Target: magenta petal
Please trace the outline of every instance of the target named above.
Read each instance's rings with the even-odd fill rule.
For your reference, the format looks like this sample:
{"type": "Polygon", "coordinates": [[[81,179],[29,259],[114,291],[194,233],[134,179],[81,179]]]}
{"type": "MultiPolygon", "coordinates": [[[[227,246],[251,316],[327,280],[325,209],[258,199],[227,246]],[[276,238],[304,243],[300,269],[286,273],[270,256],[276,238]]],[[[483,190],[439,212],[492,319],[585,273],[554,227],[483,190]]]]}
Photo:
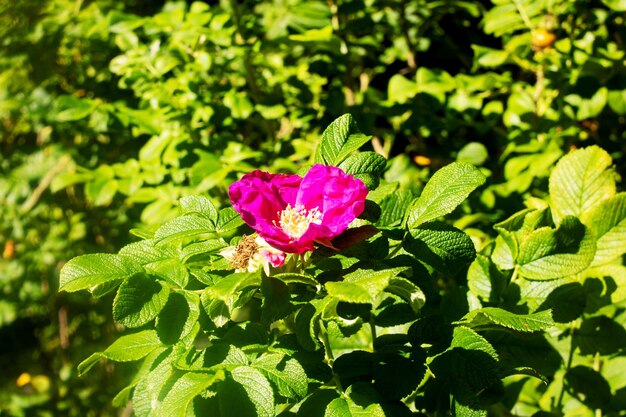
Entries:
{"type": "Polygon", "coordinates": [[[251,227],[272,246],[285,251],[290,247],[284,244],[289,239],[277,225],[281,211],[288,205],[295,203],[295,199],[299,185],[302,179],[299,175],[271,174],[257,170],[245,175],[238,181],[229,186],[229,195],[234,208],[242,217],[245,223],[251,227]]]}
{"type": "Polygon", "coordinates": [[[284,204],[295,205],[297,195],[302,179],[299,175],[292,175],[278,174],[273,176],[270,180],[272,186],[275,190],[284,204]]]}
{"type": "Polygon", "coordinates": [[[270,175],[261,171],[254,171],[243,176],[242,179],[232,184],[229,188],[229,195],[235,210],[241,214],[243,220],[254,229],[258,231],[268,228],[276,218],[276,213],[282,209],[283,205],[279,195],[274,191],[269,181],[270,175]]]}
{"type": "MultiPolygon", "coordinates": [[[[367,189],[362,181],[353,177],[337,167],[314,165],[302,180],[296,202],[309,209],[316,207],[323,213],[321,225],[312,225],[309,232],[315,232],[315,239],[323,238],[332,239],[345,230],[354,219],[364,211],[367,189]]],[[[309,238],[308,232],[302,238],[309,238]]]]}
{"type": "Polygon", "coordinates": [[[279,267],[283,265],[284,265],[286,257],[286,253],[275,254],[277,253],[272,253],[268,251],[262,251],[264,250],[260,251],[261,255],[274,267],[279,267]]]}

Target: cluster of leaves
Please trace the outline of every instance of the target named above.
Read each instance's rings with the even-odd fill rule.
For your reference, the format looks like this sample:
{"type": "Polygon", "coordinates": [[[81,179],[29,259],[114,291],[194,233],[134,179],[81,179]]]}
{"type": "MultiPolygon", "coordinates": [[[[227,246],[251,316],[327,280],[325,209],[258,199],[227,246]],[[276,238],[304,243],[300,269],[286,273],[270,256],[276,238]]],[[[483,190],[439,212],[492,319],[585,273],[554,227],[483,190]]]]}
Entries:
{"type": "Polygon", "coordinates": [[[535,313],[550,309],[557,324],[545,337],[524,340],[497,337],[494,347],[508,355],[508,361],[522,361],[533,356],[533,367],[549,380],[547,387],[539,389],[537,382],[526,378],[511,379],[506,396],[525,398],[514,406],[514,414],[531,415],[539,412],[560,413],[567,415],[619,415],[623,410],[626,378],[615,370],[623,365],[626,334],[624,308],[626,304],[626,269],[624,262],[626,235],[626,193],[616,192],[615,175],[611,158],[607,152],[594,145],[568,154],[559,161],[549,177],[549,196],[543,200],[533,200],[530,207],[495,225],[498,236],[483,249],[469,269],[467,279],[470,294],[484,305],[497,306],[518,312],[535,313]]]}
{"type": "MultiPolygon", "coordinates": [[[[339,250],[320,248],[307,257],[295,257],[266,276],[263,272],[235,272],[218,250],[235,243],[247,229],[233,208],[216,209],[209,199],[195,195],[180,200],[181,215],[161,225],[154,233],[138,232],[143,239],[122,248],[118,254],[89,254],[72,259],[61,270],[61,290],[70,291],[88,289],[96,298],[117,289],[112,314],[119,323],[138,330],[123,337],[78,365],[83,374],[103,358],[119,362],[143,360],[135,379],[113,400],[121,406],[131,397],[136,415],[218,415],[283,416],[352,415],[407,416],[416,413],[448,413],[461,416],[486,415],[488,407],[504,407],[504,398],[549,381],[548,395],[561,390],[558,400],[545,411],[556,411],[576,400],[578,407],[618,412],[620,394],[595,393],[597,380],[610,387],[599,370],[583,365],[587,354],[605,355],[609,363],[622,347],[619,341],[606,342],[606,332],[626,334],[619,316],[609,318],[604,306],[618,312],[620,300],[588,283],[594,277],[614,276],[624,252],[623,195],[616,194],[610,156],[595,146],[570,154],[559,163],[551,176],[550,191],[555,197],[541,209],[528,209],[495,226],[500,236],[478,255],[468,234],[437,220],[456,209],[486,178],[478,169],[467,163],[453,163],[436,172],[418,197],[397,183],[380,180],[384,165],[379,154],[357,150],[370,138],[358,132],[349,114],[334,121],[324,133],[314,160],[342,167],[349,173],[364,179],[370,190],[366,211],[354,225],[332,242],[339,250]],[[545,330],[571,322],[563,332],[573,340],[566,367],[545,330]],[[527,345],[535,351],[520,354],[527,345]]],[[[512,398],[513,407],[532,407],[512,398]]],[[[534,407],[546,409],[540,400],[534,407]]]]}
{"type": "MultiPolygon", "coordinates": [[[[85,350],[95,350],[112,339],[117,330],[110,317],[110,308],[94,303],[84,294],[58,294],[58,271],[67,258],[86,252],[115,250],[127,241],[127,231],[131,224],[126,206],[113,209],[96,208],[86,203],[81,190],[69,188],[66,195],[51,195],[49,189],[61,173],[74,169],[77,162],[90,168],[103,161],[120,159],[119,151],[112,151],[102,136],[93,135],[84,125],[71,124],[73,107],[88,91],[110,91],[108,63],[113,56],[101,23],[108,9],[116,9],[115,1],[102,1],[81,8],[81,2],[65,0],[46,1],[26,0],[18,2],[0,2],[0,37],[3,47],[0,53],[0,297],[0,366],[4,371],[0,383],[0,415],[44,415],[93,416],[97,413],[112,414],[116,412],[109,400],[119,387],[119,380],[125,373],[113,374],[112,369],[100,369],[88,385],[78,378],[74,363],[83,357],[85,350]]],[[[124,143],[127,139],[121,134],[116,144],[124,143]]],[[[130,11],[136,5],[132,1],[127,3],[130,11]]]]}

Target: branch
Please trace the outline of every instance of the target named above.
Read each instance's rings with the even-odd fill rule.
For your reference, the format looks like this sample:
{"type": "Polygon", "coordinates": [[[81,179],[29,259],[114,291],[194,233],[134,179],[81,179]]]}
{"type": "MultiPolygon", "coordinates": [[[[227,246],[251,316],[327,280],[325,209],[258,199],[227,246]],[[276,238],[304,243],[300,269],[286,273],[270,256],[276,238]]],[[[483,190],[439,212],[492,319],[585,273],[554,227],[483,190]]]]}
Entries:
{"type": "Polygon", "coordinates": [[[28,199],[24,202],[20,208],[20,211],[23,213],[30,211],[35,205],[43,193],[48,187],[56,175],[60,173],[71,160],[70,155],[64,155],[50,171],[43,177],[41,181],[28,199]]]}

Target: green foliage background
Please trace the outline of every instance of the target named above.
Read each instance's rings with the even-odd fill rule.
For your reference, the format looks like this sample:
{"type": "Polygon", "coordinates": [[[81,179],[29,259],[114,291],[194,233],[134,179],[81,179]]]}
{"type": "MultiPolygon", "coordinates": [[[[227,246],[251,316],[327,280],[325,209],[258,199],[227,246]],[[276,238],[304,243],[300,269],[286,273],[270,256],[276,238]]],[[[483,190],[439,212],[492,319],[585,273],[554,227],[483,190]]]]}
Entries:
{"type": "MultiPolygon", "coordinates": [[[[549,263],[577,251],[562,241],[605,211],[615,213],[613,226],[593,232],[598,236],[623,226],[623,195],[608,190],[609,200],[562,201],[573,184],[563,184],[563,177],[588,190],[587,177],[567,164],[583,165],[619,181],[624,174],[626,91],[624,49],[626,3],[616,0],[378,1],[262,1],[182,2],[92,0],[0,0],[0,250],[0,337],[0,413],[10,415],[120,415],[110,401],[136,372],[131,364],[95,366],[87,378],[78,378],[76,365],[92,353],[105,350],[124,329],[112,320],[112,292],[95,301],[88,293],[58,293],[60,267],[72,257],[93,252],[115,252],[135,239],[128,230],[146,238],[179,214],[178,201],[185,196],[203,194],[219,209],[228,208],[227,187],[243,173],[259,168],[294,172],[313,162],[323,130],[339,116],[350,112],[363,133],[374,136],[364,149],[387,157],[386,167],[371,180],[398,184],[397,204],[410,203],[437,170],[455,161],[478,165],[488,182],[452,213],[411,211],[409,229],[447,213],[447,221],[470,236],[479,252],[474,263],[434,289],[453,307],[460,296],[467,309],[451,310],[447,322],[463,318],[473,297],[488,307],[519,307],[522,315],[550,305],[565,337],[535,337],[536,350],[565,358],[533,364],[551,383],[517,376],[508,392],[521,392],[521,416],[538,412],[592,412],[608,400],[607,414],[623,409],[624,377],[610,372],[623,364],[624,342],[623,286],[626,282],[621,252],[580,252],[566,260],[574,269],[564,278],[549,263]],[[579,162],[562,162],[562,174],[553,167],[568,151],[597,144],[579,162]],[[537,233],[555,243],[538,254],[530,236],[537,233]],[[520,298],[504,290],[518,279],[520,298]],[[600,381],[591,393],[582,380],[600,381]],[[566,278],[579,272],[587,275],[572,282],[566,278]],[[576,261],[594,268],[575,268],[576,261]]],[[[490,410],[497,415],[513,407],[518,397],[510,396],[490,410]]],[[[512,357],[521,357],[513,339],[503,341],[512,357]]],[[[476,328],[489,323],[488,312],[471,319],[476,328]]],[[[379,204],[387,196],[381,186],[379,204]]]]}

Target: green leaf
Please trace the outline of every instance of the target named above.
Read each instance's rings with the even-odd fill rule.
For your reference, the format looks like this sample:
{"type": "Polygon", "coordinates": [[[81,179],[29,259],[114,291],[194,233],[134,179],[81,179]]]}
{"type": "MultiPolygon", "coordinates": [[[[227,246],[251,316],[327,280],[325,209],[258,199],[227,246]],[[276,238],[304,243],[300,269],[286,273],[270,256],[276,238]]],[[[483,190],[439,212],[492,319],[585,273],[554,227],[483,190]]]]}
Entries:
{"type": "Polygon", "coordinates": [[[611,400],[611,387],[607,381],[600,373],[593,369],[582,365],[579,365],[567,370],[565,376],[565,380],[569,393],[579,399],[591,409],[606,409],[611,400]]]}
{"type": "Polygon", "coordinates": [[[454,404],[453,415],[456,417],[487,417],[487,410],[483,409],[478,406],[471,406],[455,401],[454,404]]]}
{"type": "Polygon", "coordinates": [[[441,103],[443,103],[445,99],[445,93],[447,93],[455,90],[457,84],[455,79],[450,74],[443,70],[436,68],[431,69],[423,66],[420,66],[417,71],[416,76],[416,80],[419,92],[428,94],[434,97],[441,103]]]}
{"type": "Polygon", "coordinates": [[[454,162],[442,168],[434,174],[427,184],[419,197],[413,204],[407,213],[406,224],[409,229],[414,228],[425,222],[436,219],[453,211],[460,203],[464,201],[473,190],[484,183],[487,178],[477,168],[468,163],[454,162]]]}
{"type": "Polygon", "coordinates": [[[392,103],[404,103],[413,98],[419,91],[417,83],[409,80],[400,74],[394,74],[389,80],[387,89],[388,101],[392,103]]]}
{"type": "Polygon", "coordinates": [[[363,181],[368,189],[373,189],[377,187],[382,173],[384,171],[386,164],[386,159],[381,155],[375,152],[361,152],[349,157],[339,164],[339,168],[343,169],[346,173],[350,174],[363,181]]]}
{"type": "Polygon", "coordinates": [[[530,367],[514,367],[516,368],[511,368],[503,370],[498,374],[502,378],[515,375],[525,375],[533,377],[540,380],[547,385],[551,382],[548,378],[541,374],[536,370],[530,367]]]}
{"type": "Polygon", "coordinates": [[[88,182],[85,187],[85,193],[88,200],[96,206],[102,206],[110,204],[118,189],[118,181],[113,179],[105,180],[107,179],[99,178],[95,180],[88,182]]]}
{"type": "Polygon", "coordinates": [[[372,279],[368,284],[369,290],[362,285],[346,282],[329,282],[325,284],[326,289],[329,295],[341,301],[352,303],[366,303],[375,304],[378,292],[382,292],[388,283],[380,280],[372,279]]]}
{"type": "Polygon", "coordinates": [[[296,359],[280,354],[270,354],[261,356],[252,363],[253,367],[261,371],[267,378],[272,383],[276,386],[280,395],[287,398],[303,398],[308,393],[308,382],[306,373],[300,364],[296,359]]]}
{"type": "Polygon", "coordinates": [[[217,341],[205,349],[204,356],[204,366],[211,367],[219,364],[226,365],[248,365],[249,361],[245,352],[233,345],[226,342],[217,341]]]}
{"type": "Polygon", "coordinates": [[[403,244],[404,248],[422,262],[437,270],[449,273],[455,273],[470,265],[476,255],[474,245],[470,237],[463,232],[453,227],[443,223],[436,222],[432,222],[411,230],[405,237],[403,244]]]}
{"type": "Polygon", "coordinates": [[[156,262],[146,265],[145,269],[178,288],[186,288],[189,278],[189,272],[186,266],[181,263],[178,259],[168,259],[156,262]]]}
{"type": "Polygon", "coordinates": [[[488,257],[479,254],[469,267],[467,277],[468,287],[473,294],[488,302],[499,302],[500,297],[506,286],[506,279],[502,273],[498,270],[488,257]]]}
{"type": "MultiPolygon", "coordinates": [[[[343,144],[339,153],[335,157],[333,165],[337,166],[339,164],[349,157],[352,154],[371,139],[371,136],[368,136],[361,133],[351,133],[343,144]]],[[[359,131],[355,122],[355,130],[359,131]]]]}
{"type": "Polygon", "coordinates": [[[91,288],[89,290],[92,296],[97,299],[103,297],[103,296],[112,292],[120,286],[125,280],[116,280],[114,281],[110,281],[91,288]]]}
{"type": "MultiPolygon", "coordinates": [[[[626,88],[621,90],[610,90],[608,93],[608,103],[612,110],[616,113],[620,115],[626,115],[626,88]]],[[[626,0],[621,0],[626,5],[626,0]]],[[[626,6],[624,9],[626,10],[626,6]]]]}
{"type": "MultiPolygon", "coordinates": [[[[517,11],[514,3],[502,2],[498,6],[491,8],[484,16],[484,29],[485,33],[495,35],[496,37],[500,37],[504,34],[520,29],[524,27],[524,22],[517,11]]],[[[528,9],[524,11],[528,14],[528,9]]]]}
{"type": "Polygon", "coordinates": [[[260,286],[261,281],[259,272],[247,273],[249,272],[244,272],[240,273],[231,274],[219,280],[213,286],[206,288],[203,297],[205,296],[212,299],[219,299],[224,301],[228,301],[232,295],[242,290],[247,288],[260,286]]]}
{"type": "Polygon", "coordinates": [[[228,207],[223,209],[219,212],[216,224],[216,232],[221,235],[227,232],[235,229],[245,223],[243,221],[240,216],[232,207],[228,207]]]}
{"type": "Polygon", "coordinates": [[[231,312],[231,308],[224,301],[220,300],[214,300],[207,297],[204,294],[201,298],[202,305],[204,310],[217,327],[223,327],[230,320],[231,312]]]}
{"type": "Polygon", "coordinates": [[[260,271],[252,273],[236,273],[223,277],[216,278],[215,284],[205,289],[201,296],[201,301],[203,308],[216,326],[221,327],[225,325],[230,319],[234,307],[240,306],[254,294],[254,290],[261,285],[260,271]]]}
{"type": "Polygon", "coordinates": [[[498,231],[499,235],[496,239],[492,255],[493,262],[502,270],[509,270],[514,268],[519,251],[519,241],[524,239],[529,233],[540,227],[553,224],[547,208],[542,210],[532,209],[524,209],[505,220],[494,225],[494,229],[498,231]]]}
{"type": "Polygon", "coordinates": [[[561,224],[557,230],[546,227],[540,228],[525,236],[521,242],[517,262],[519,269],[519,273],[526,278],[538,280],[548,280],[572,275],[580,272],[589,266],[595,255],[596,243],[592,232],[575,217],[568,216],[562,220],[561,224]]]}
{"type": "Polygon", "coordinates": [[[175,372],[172,364],[179,356],[170,352],[166,357],[160,356],[155,363],[151,365],[150,370],[140,378],[134,390],[132,397],[133,412],[138,417],[151,417],[159,408],[163,397],[160,396],[161,392],[175,372]]]}
{"type": "Polygon", "coordinates": [[[179,258],[178,250],[165,245],[156,246],[154,241],[151,239],[146,239],[140,241],[131,243],[125,246],[119,251],[119,255],[126,257],[142,265],[146,265],[152,263],[172,258],[179,258]]]}
{"type": "Polygon", "coordinates": [[[620,12],[626,11],[626,0],[602,0],[603,3],[608,7],[613,10],[620,12]]]}
{"type": "Polygon", "coordinates": [[[252,104],[248,98],[246,93],[238,91],[232,89],[226,93],[223,99],[224,105],[229,108],[231,114],[234,119],[247,119],[254,110],[254,108],[252,104]]]}
{"type": "Polygon", "coordinates": [[[520,285],[521,289],[521,296],[528,301],[528,305],[532,308],[533,300],[529,299],[535,295],[541,304],[536,310],[544,310],[548,308],[552,310],[552,316],[555,322],[566,323],[573,321],[582,315],[585,309],[587,302],[587,294],[582,285],[578,282],[566,282],[566,280],[558,280],[553,288],[549,285],[556,281],[526,281],[526,283],[531,283],[539,288],[532,288],[526,285],[520,285]],[[540,287],[542,284],[548,287],[544,289],[540,287]]]}
{"type": "Polygon", "coordinates": [[[601,202],[615,195],[615,175],[612,169],[608,169],[613,161],[607,152],[594,145],[586,148],[577,150],[563,157],[557,164],[550,176],[549,185],[553,218],[557,224],[566,216],[571,215],[580,218],[586,213],[601,202]]]}
{"type": "Polygon", "coordinates": [[[298,412],[298,417],[319,417],[324,415],[324,411],[330,402],[334,399],[339,397],[339,395],[335,389],[330,389],[323,387],[316,390],[303,401],[298,412]]]}
{"type": "Polygon", "coordinates": [[[315,351],[319,346],[319,340],[317,336],[318,335],[320,310],[319,305],[324,303],[321,301],[305,304],[298,310],[295,316],[295,331],[297,340],[300,346],[306,351],[315,351]]]}
{"type": "Polygon", "coordinates": [[[164,243],[175,239],[184,238],[189,238],[204,234],[207,234],[215,232],[215,227],[212,221],[204,217],[195,215],[186,215],[184,216],[178,217],[163,224],[155,233],[155,242],[160,243],[164,243]]]}
{"type": "Polygon", "coordinates": [[[496,386],[501,382],[498,376],[499,365],[497,352],[489,342],[473,330],[463,326],[459,326],[454,329],[452,342],[449,349],[438,355],[433,359],[429,367],[436,377],[449,385],[452,393],[456,401],[469,407],[479,409],[478,396],[487,389],[496,386]]]}
{"type": "Polygon", "coordinates": [[[154,412],[154,417],[187,417],[187,410],[190,406],[194,398],[204,393],[211,386],[220,381],[224,380],[225,376],[223,371],[219,371],[213,375],[204,373],[186,373],[176,380],[154,412]]]}
{"type": "Polygon", "coordinates": [[[402,271],[401,268],[391,269],[378,271],[368,270],[358,270],[349,274],[345,275],[343,281],[335,282],[326,282],[325,287],[329,295],[340,301],[363,304],[367,303],[375,305],[379,299],[382,293],[389,284],[390,279],[402,271]]]}
{"type": "Polygon", "coordinates": [[[308,274],[304,273],[280,273],[272,276],[272,278],[278,279],[286,284],[296,283],[301,284],[308,285],[316,288],[320,288],[320,283],[312,276],[308,274]]]}
{"type": "Polygon", "coordinates": [[[128,258],[113,254],[89,254],[80,256],[74,258],[64,265],[60,272],[60,279],[59,290],[70,292],[91,288],[110,281],[126,279],[135,274],[143,271],[142,267],[128,258]]]}
{"type": "Polygon", "coordinates": [[[249,366],[241,366],[231,370],[232,379],[241,385],[245,391],[249,400],[253,403],[258,417],[274,417],[274,398],[273,391],[270,384],[261,372],[249,366]]]}
{"type": "Polygon", "coordinates": [[[332,122],[322,134],[322,138],[314,159],[315,163],[337,166],[340,163],[353,152],[370,140],[371,136],[366,136],[360,133],[351,114],[345,114],[332,122]]]}
{"type": "Polygon", "coordinates": [[[399,225],[405,217],[407,209],[408,209],[412,202],[414,197],[412,192],[407,190],[400,190],[392,193],[384,197],[379,204],[381,211],[380,219],[374,224],[378,227],[387,227],[399,225]]]}
{"type": "Polygon", "coordinates": [[[619,257],[626,253],[626,193],[620,193],[603,201],[597,205],[589,212],[583,214],[582,221],[591,228],[597,240],[597,244],[595,256],[591,264],[593,266],[598,266],[608,263],[614,259],[619,257]]]}
{"type": "Polygon", "coordinates": [[[591,356],[596,354],[605,355],[611,355],[622,351],[626,343],[626,331],[623,325],[613,319],[606,316],[596,316],[583,320],[579,330],[576,334],[574,341],[579,348],[582,355],[587,355],[591,356]]]}
{"type": "Polygon", "coordinates": [[[484,338],[473,330],[468,327],[463,326],[459,326],[454,328],[452,341],[449,350],[452,350],[456,348],[462,348],[468,350],[477,350],[488,354],[492,359],[497,360],[499,359],[497,352],[489,342],[484,338]]]}
{"type": "Polygon", "coordinates": [[[555,325],[552,316],[552,312],[548,310],[526,315],[515,314],[499,308],[493,307],[487,307],[478,310],[474,310],[470,312],[462,319],[461,323],[468,327],[481,329],[484,328],[503,327],[513,330],[523,332],[531,332],[544,330],[555,325]]]}
{"type": "Polygon", "coordinates": [[[351,385],[346,391],[346,397],[351,416],[358,417],[385,417],[385,413],[381,405],[382,399],[380,396],[371,384],[362,382],[358,382],[351,385]]]}
{"type": "Polygon", "coordinates": [[[474,52],[474,68],[480,67],[491,68],[497,67],[505,63],[509,58],[509,52],[502,50],[490,48],[478,45],[471,45],[474,52]]]}
{"type": "Polygon", "coordinates": [[[155,330],[146,330],[131,334],[122,336],[109,346],[102,354],[106,358],[114,361],[121,362],[133,361],[141,359],[156,349],[163,346],[155,330]]]}
{"type": "Polygon", "coordinates": [[[489,155],[486,146],[479,142],[469,142],[459,150],[457,157],[457,162],[469,163],[476,166],[480,166],[488,159],[489,155]]]}
{"type": "Polygon", "coordinates": [[[608,91],[606,87],[598,87],[592,96],[588,98],[577,94],[570,94],[564,97],[564,101],[576,109],[576,120],[581,121],[587,119],[594,118],[599,115],[607,103],[608,95],[608,91]]]}
{"type": "Polygon", "coordinates": [[[350,410],[348,403],[345,399],[341,398],[334,398],[327,406],[323,417],[352,417],[353,415],[350,410]]]}
{"type": "MultiPolygon", "coordinates": [[[[343,386],[349,386],[358,381],[367,380],[371,380],[373,376],[373,367],[376,357],[374,353],[361,350],[353,350],[336,357],[332,365],[333,372],[343,386]]],[[[331,327],[328,331],[332,331],[331,327]]]]}
{"type": "Polygon", "coordinates": [[[90,370],[100,359],[104,358],[119,362],[124,362],[138,360],[148,355],[153,352],[157,353],[163,350],[163,346],[154,339],[156,333],[152,330],[147,330],[141,332],[121,337],[111,345],[103,352],[96,352],[80,363],[77,368],[79,376],[82,376],[90,370]]]}
{"type": "Polygon", "coordinates": [[[179,203],[181,207],[184,214],[199,214],[211,220],[217,220],[218,213],[215,207],[211,201],[207,198],[202,196],[195,195],[193,196],[188,196],[181,198],[179,203]]]}
{"type": "Polygon", "coordinates": [[[121,285],[113,302],[113,318],[118,322],[128,327],[139,327],[151,321],[157,316],[168,300],[169,292],[169,287],[161,283],[148,275],[143,274],[136,274],[129,278],[121,285]]]}
{"type": "Polygon", "coordinates": [[[181,260],[184,264],[191,258],[198,255],[205,255],[214,253],[226,247],[228,245],[222,240],[213,239],[205,241],[190,244],[185,246],[181,253],[181,260]]]}
{"type": "Polygon", "coordinates": [[[495,240],[494,248],[491,257],[492,261],[503,271],[514,269],[515,265],[515,260],[517,256],[518,245],[512,233],[505,231],[498,231],[500,234],[495,240]]]}
{"type": "Polygon", "coordinates": [[[77,367],[79,377],[83,376],[97,363],[103,358],[102,352],[95,352],[87,358],[80,363],[77,367]]]}
{"type": "Polygon", "coordinates": [[[87,117],[92,113],[96,106],[95,102],[89,100],[67,95],[60,95],[57,100],[56,105],[59,109],[54,118],[59,122],[66,122],[79,120],[87,117]]]}
{"type": "Polygon", "coordinates": [[[164,344],[175,344],[187,335],[192,329],[194,325],[198,320],[200,312],[199,301],[199,296],[189,292],[178,293],[171,294],[167,302],[160,313],[156,323],[156,329],[159,337],[164,344]]]}
{"type": "MultiPolygon", "coordinates": [[[[399,401],[411,394],[424,378],[426,371],[426,367],[420,355],[407,355],[401,350],[390,350],[391,346],[387,347],[383,346],[376,355],[376,360],[372,368],[372,373],[376,390],[383,398],[394,401],[399,401]]],[[[379,341],[377,344],[383,345],[379,341]]]]}
{"type": "Polygon", "coordinates": [[[422,290],[412,282],[405,278],[399,277],[395,277],[391,278],[389,284],[385,290],[387,292],[397,295],[407,301],[415,313],[419,312],[426,302],[426,297],[422,290]]]}

